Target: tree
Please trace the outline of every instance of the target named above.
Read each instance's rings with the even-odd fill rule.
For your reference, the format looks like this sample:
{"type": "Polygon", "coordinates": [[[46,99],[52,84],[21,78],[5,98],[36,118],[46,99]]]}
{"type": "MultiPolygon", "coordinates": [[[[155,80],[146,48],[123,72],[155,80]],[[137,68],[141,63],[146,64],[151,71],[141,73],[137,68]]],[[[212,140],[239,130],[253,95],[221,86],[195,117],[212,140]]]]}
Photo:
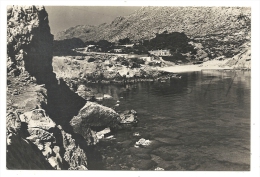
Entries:
{"type": "Polygon", "coordinates": [[[111,49],[113,45],[114,44],[106,40],[101,40],[97,42],[96,45],[97,45],[103,50],[101,51],[105,51],[105,52],[111,49]]]}
{"type": "Polygon", "coordinates": [[[119,44],[122,45],[130,44],[131,42],[129,38],[125,38],[123,39],[119,39],[119,44]]]}
{"type": "Polygon", "coordinates": [[[152,39],[149,42],[148,40],[144,41],[143,45],[149,50],[168,49],[173,53],[186,53],[191,51],[194,52],[194,47],[188,43],[191,40],[183,33],[175,32],[171,33],[167,33],[165,32],[161,34],[156,34],[156,37],[152,39]]]}

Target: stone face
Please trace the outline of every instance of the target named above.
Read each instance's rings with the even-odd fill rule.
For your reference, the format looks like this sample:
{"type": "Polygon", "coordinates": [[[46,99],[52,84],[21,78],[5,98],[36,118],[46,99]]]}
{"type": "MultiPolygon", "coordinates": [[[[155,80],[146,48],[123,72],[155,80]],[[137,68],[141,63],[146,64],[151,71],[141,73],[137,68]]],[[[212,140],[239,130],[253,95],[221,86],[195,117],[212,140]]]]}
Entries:
{"type": "Polygon", "coordinates": [[[7,18],[7,54],[8,70],[8,74],[18,76],[28,70],[31,76],[35,76],[38,80],[38,82],[43,82],[43,80],[50,79],[49,77],[52,73],[52,48],[53,36],[50,32],[50,28],[48,23],[48,15],[44,7],[36,6],[9,6],[8,12],[10,12],[7,18]]]}

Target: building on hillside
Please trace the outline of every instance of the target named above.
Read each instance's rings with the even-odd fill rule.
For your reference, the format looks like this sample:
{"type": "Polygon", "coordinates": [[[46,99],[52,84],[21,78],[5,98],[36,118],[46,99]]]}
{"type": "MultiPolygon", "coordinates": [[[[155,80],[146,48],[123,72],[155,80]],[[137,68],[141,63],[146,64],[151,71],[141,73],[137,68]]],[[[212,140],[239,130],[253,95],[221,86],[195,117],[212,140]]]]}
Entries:
{"type": "Polygon", "coordinates": [[[135,44],[128,44],[124,45],[120,45],[120,46],[132,48],[134,45],[135,44]]]}
{"type": "Polygon", "coordinates": [[[153,51],[148,51],[150,55],[161,56],[171,56],[170,50],[151,50],[153,51]]]}
{"type": "Polygon", "coordinates": [[[140,59],[144,59],[143,60],[148,62],[152,61],[152,57],[140,57],[140,59]]]}
{"type": "Polygon", "coordinates": [[[95,47],[95,45],[89,45],[86,47],[95,47]]]}
{"type": "Polygon", "coordinates": [[[122,52],[122,49],[114,49],[113,48],[114,52],[118,53],[122,52]]]}

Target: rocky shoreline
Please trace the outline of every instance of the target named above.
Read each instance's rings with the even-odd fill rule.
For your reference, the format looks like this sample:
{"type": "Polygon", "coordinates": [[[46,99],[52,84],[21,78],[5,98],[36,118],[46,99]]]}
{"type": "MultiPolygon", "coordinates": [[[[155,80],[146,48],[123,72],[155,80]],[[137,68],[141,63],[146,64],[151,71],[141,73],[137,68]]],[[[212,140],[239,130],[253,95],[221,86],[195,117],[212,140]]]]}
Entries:
{"type": "MultiPolygon", "coordinates": [[[[81,85],[98,84],[117,84],[124,85],[139,82],[150,82],[154,81],[163,82],[168,79],[180,79],[180,76],[174,73],[164,71],[160,70],[164,67],[175,65],[174,64],[167,62],[158,57],[148,57],[152,60],[151,62],[138,58],[130,58],[118,56],[109,56],[105,54],[101,55],[100,54],[89,57],[84,57],[79,60],[77,57],[69,56],[62,57],[54,56],[53,61],[53,68],[56,75],[57,79],[65,80],[67,85],[74,91],[82,91],[80,87],[81,85]],[[90,57],[93,61],[89,62],[90,57]]],[[[87,89],[83,91],[88,94],[89,93],[84,91],[91,91],[87,89]]]]}
{"type": "Polygon", "coordinates": [[[104,53],[92,54],[89,56],[65,56],[61,57],[55,56],[53,59],[53,66],[57,79],[65,80],[66,84],[70,87],[70,89],[86,100],[94,101],[102,99],[97,92],[88,88],[89,85],[102,84],[110,84],[123,85],[125,86],[133,84],[137,82],[165,82],[171,79],[181,79],[181,75],[178,73],[186,72],[190,72],[208,70],[250,70],[251,66],[250,51],[250,46],[244,47],[240,55],[238,54],[231,58],[226,58],[221,60],[217,59],[203,62],[200,64],[186,64],[178,65],[165,61],[160,57],[153,56],[148,58],[154,63],[158,63],[155,66],[150,64],[151,62],[143,60],[142,58],[128,58],[126,54],[124,57],[117,55],[109,55],[104,53]],[[90,58],[92,62],[89,62],[90,58]],[[127,63],[127,65],[123,64],[127,63]]]}
{"type": "MultiPolygon", "coordinates": [[[[7,166],[8,169],[34,169],[80,170],[95,169],[91,159],[98,156],[93,157],[95,150],[90,146],[96,144],[100,138],[104,138],[104,135],[110,132],[110,128],[120,127],[121,122],[126,120],[112,109],[93,102],[88,102],[70,89],[62,79],[57,80],[52,65],[52,48],[53,36],[50,32],[48,21],[48,15],[43,6],[8,6],[7,66],[7,112],[6,116],[7,166]]],[[[131,121],[135,121],[131,112],[124,116],[131,117],[131,121]]]]}

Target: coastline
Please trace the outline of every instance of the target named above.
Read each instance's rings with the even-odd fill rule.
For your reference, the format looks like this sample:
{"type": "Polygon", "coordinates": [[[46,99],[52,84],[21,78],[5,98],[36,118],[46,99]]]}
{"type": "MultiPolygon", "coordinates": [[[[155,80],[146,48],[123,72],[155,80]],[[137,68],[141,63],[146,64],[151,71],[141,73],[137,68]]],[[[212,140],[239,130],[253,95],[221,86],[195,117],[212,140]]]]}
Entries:
{"type": "Polygon", "coordinates": [[[158,70],[168,72],[175,73],[192,72],[206,70],[225,70],[225,69],[229,70],[234,69],[234,66],[230,67],[231,66],[225,66],[225,64],[230,60],[217,61],[219,60],[212,60],[210,61],[204,62],[203,64],[197,65],[182,65],[172,66],[168,67],[158,68],[158,70]]]}

